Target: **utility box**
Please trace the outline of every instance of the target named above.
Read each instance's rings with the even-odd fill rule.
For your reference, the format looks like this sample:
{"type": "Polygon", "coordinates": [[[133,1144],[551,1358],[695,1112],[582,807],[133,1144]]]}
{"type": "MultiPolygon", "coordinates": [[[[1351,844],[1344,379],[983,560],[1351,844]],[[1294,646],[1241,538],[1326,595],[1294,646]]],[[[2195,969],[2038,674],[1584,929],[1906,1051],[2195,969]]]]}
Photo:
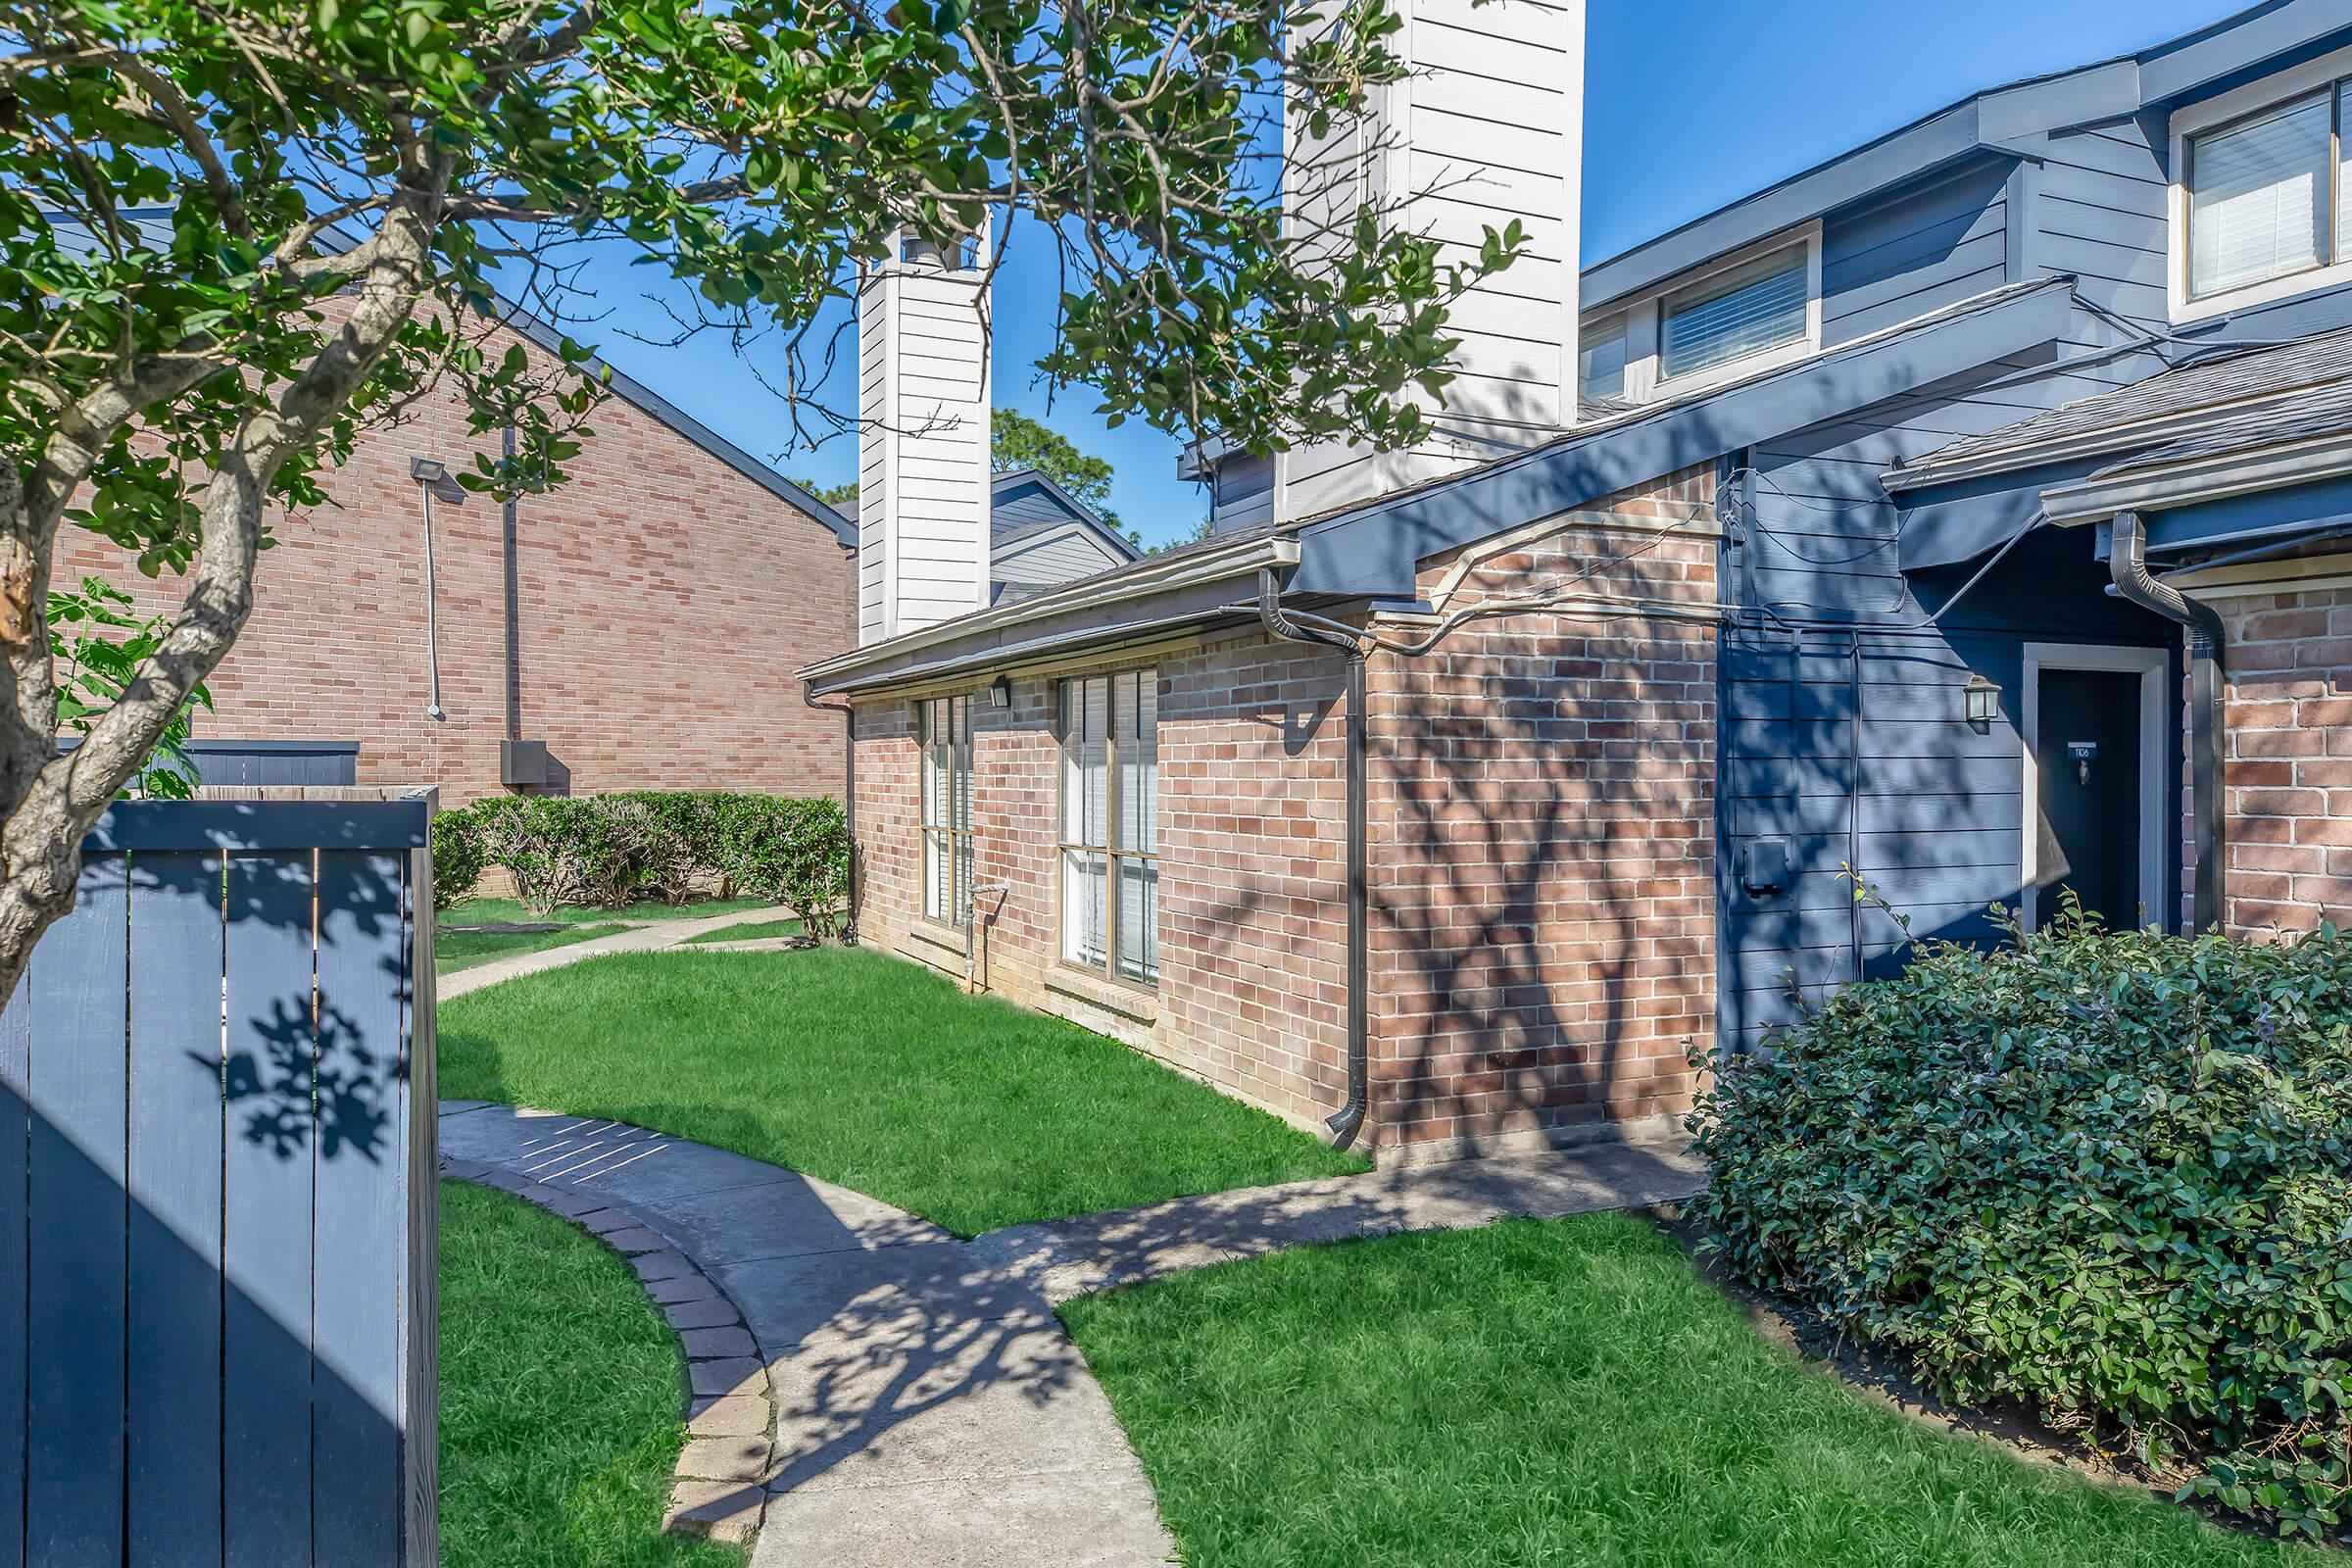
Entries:
{"type": "Polygon", "coordinates": [[[500,763],[502,785],[517,788],[541,788],[546,785],[548,772],[548,750],[545,742],[524,740],[501,741],[500,763]]]}

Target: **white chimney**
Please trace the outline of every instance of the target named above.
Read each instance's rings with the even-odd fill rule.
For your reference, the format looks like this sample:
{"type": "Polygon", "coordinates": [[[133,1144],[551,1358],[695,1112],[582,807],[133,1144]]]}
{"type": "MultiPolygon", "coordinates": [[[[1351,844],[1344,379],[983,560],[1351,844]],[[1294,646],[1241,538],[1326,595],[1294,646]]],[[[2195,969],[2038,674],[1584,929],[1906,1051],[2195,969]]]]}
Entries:
{"type": "Polygon", "coordinates": [[[952,256],[908,234],[897,240],[893,258],[869,269],[859,289],[858,638],[860,646],[917,630],[985,607],[990,597],[990,368],[986,234],[952,256]]]}
{"type": "Polygon", "coordinates": [[[1399,227],[1445,241],[1446,262],[1474,260],[1485,229],[1520,220],[1527,242],[1520,259],[1455,303],[1445,334],[1461,340],[1442,410],[1418,389],[1405,394],[1431,408],[1437,433],[1419,448],[1384,454],[1336,440],[1276,455],[1275,515],[1298,518],[1419,483],[1550,439],[1575,421],[1578,372],[1578,268],[1584,107],[1585,2],[1575,0],[1391,0],[1402,24],[1388,44],[1406,66],[1406,77],[1378,91],[1368,113],[1319,145],[1308,144],[1298,115],[1290,116],[1286,224],[1294,234],[1318,221],[1347,221],[1360,201],[1395,207],[1399,227]]]}

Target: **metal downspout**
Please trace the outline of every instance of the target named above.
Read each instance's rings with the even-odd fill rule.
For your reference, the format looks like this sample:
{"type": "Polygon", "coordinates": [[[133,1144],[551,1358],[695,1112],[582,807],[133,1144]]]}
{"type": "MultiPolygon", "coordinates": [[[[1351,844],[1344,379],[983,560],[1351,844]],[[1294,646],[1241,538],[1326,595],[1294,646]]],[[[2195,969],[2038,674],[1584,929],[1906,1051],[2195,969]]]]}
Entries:
{"type": "Polygon", "coordinates": [[[2190,726],[2192,836],[2197,858],[2191,923],[2196,932],[2218,929],[2223,920],[2226,838],[2219,747],[2224,723],[2222,674],[2226,631],[2219,612],[2154,578],[2147,567],[2145,523],[2136,512],[2125,511],[2113,517],[2111,574],[2117,595],[2186,627],[2190,662],[2190,726]]]}
{"type": "Polygon", "coordinates": [[[1266,632],[1280,640],[1336,647],[1347,654],[1346,699],[1348,710],[1345,773],[1346,793],[1348,1101],[1328,1121],[1336,1148],[1347,1150],[1360,1133],[1368,1111],[1368,907],[1367,728],[1365,714],[1365,673],[1367,651],[1361,640],[1299,625],[1283,613],[1276,571],[1260,568],[1257,610],[1266,632]]]}
{"type": "Polygon", "coordinates": [[[850,843],[849,923],[845,931],[845,938],[854,942],[859,873],[857,837],[856,775],[857,715],[854,704],[846,701],[839,705],[820,701],[804,686],[803,695],[804,705],[815,710],[839,712],[844,720],[845,765],[844,812],[846,833],[850,843]]]}

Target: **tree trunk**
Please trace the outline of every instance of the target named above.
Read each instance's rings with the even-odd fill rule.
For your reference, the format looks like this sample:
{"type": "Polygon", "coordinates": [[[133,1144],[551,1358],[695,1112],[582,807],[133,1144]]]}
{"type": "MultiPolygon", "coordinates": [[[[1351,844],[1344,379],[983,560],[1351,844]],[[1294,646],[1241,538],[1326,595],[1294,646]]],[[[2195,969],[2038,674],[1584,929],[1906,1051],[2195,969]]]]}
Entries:
{"type": "Polygon", "coordinates": [[[54,678],[45,607],[56,534],[70,497],[116,430],[156,403],[223,368],[199,363],[143,367],[105,392],[111,424],[72,409],[34,470],[36,483],[0,463],[0,651],[8,662],[0,692],[0,999],[15,994],[41,935],[74,905],[84,838],[126,784],[139,774],[171,722],[230,650],[251,612],[264,507],[278,467],[312,441],[356,392],[407,323],[429,284],[432,224],[446,170],[403,190],[373,238],[345,257],[359,287],[350,313],[274,403],[257,407],[217,461],[203,491],[190,593],[168,635],[72,755],[56,753],[54,678]]]}

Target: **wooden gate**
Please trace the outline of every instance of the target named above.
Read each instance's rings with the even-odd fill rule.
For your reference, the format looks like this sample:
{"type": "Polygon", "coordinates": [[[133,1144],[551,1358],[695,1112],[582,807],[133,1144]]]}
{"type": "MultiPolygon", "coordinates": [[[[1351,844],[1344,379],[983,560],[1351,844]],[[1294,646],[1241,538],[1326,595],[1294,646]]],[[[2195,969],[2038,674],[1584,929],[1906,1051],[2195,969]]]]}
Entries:
{"type": "Polygon", "coordinates": [[[430,796],[310,790],[308,798],[121,804],[88,840],[77,906],[40,942],[24,983],[0,1013],[0,1568],[430,1568],[434,1561],[436,1153],[432,1057],[430,796]]]}

